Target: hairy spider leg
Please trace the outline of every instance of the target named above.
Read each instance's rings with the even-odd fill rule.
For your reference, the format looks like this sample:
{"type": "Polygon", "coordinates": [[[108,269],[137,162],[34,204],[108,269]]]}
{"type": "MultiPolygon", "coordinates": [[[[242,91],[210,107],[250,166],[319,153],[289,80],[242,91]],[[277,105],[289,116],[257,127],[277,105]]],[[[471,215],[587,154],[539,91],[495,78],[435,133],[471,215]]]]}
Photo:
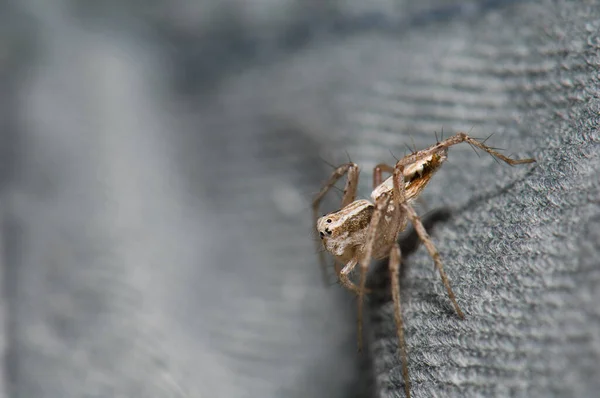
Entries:
{"type": "Polygon", "coordinates": [[[376,165],[373,170],[373,189],[377,188],[383,182],[382,173],[385,172],[392,174],[394,171],[394,167],[390,165],[383,163],[379,163],[381,164],[376,165]]]}
{"type": "MultiPolygon", "coordinates": [[[[404,336],[403,321],[401,309],[400,288],[399,271],[401,254],[399,245],[397,239],[390,250],[389,263],[389,267],[392,291],[392,296],[397,333],[402,364],[402,373],[405,385],[405,392],[408,398],[410,398],[410,380],[408,370],[408,359],[406,343],[404,336]]],[[[393,198],[395,207],[395,211],[402,211],[401,205],[406,203],[404,176],[404,166],[398,163],[393,170],[393,198]]]]}
{"type": "MultiPolygon", "coordinates": [[[[340,166],[335,169],[329,179],[316,196],[312,203],[313,215],[313,225],[315,225],[319,217],[319,206],[323,198],[326,194],[335,184],[342,177],[347,174],[347,178],[343,194],[341,209],[355,200],[359,178],[359,168],[357,164],[350,162],[340,166]]],[[[328,280],[327,265],[325,255],[321,249],[321,245],[318,238],[315,241],[324,283],[328,285],[328,280]]],[[[340,275],[339,268],[339,264],[334,263],[334,267],[338,276],[340,275]]]]}
{"type": "Polygon", "coordinates": [[[410,398],[410,380],[408,370],[408,363],[407,346],[405,341],[401,308],[400,289],[399,271],[401,263],[401,253],[399,244],[396,242],[390,251],[388,268],[389,267],[392,292],[392,296],[394,311],[394,316],[396,324],[398,341],[402,364],[402,372],[404,383],[404,387],[407,398],[410,398]]]}
{"type": "Polygon", "coordinates": [[[438,153],[444,149],[461,143],[466,142],[485,151],[494,157],[499,159],[512,166],[520,164],[533,163],[537,161],[534,159],[512,159],[498,152],[492,148],[470,137],[464,133],[460,132],[446,139],[429,148],[417,152],[400,159],[399,163],[405,166],[414,163],[419,160],[429,156],[435,153],[438,153]]]}
{"type": "Polygon", "coordinates": [[[378,230],[379,223],[383,213],[387,207],[390,201],[390,195],[382,195],[376,202],[374,211],[368,228],[366,242],[364,246],[364,251],[360,260],[360,277],[358,291],[357,328],[358,338],[358,350],[362,351],[362,325],[364,298],[367,272],[371,261],[373,249],[378,230]]]}

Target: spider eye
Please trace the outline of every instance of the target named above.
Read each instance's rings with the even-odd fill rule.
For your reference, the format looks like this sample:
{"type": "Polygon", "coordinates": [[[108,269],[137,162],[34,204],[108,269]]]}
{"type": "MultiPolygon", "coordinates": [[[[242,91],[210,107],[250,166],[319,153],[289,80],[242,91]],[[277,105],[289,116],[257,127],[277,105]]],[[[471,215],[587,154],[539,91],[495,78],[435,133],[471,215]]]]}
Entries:
{"type": "Polygon", "coordinates": [[[327,219],[326,221],[327,223],[331,223],[333,221],[331,219],[327,219]]]}
{"type": "Polygon", "coordinates": [[[333,234],[332,233],[332,231],[327,228],[326,227],[325,232],[329,235],[333,234]]]}
{"type": "Polygon", "coordinates": [[[319,233],[321,238],[325,237],[324,236],[324,234],[321,230],[319,233]]]}

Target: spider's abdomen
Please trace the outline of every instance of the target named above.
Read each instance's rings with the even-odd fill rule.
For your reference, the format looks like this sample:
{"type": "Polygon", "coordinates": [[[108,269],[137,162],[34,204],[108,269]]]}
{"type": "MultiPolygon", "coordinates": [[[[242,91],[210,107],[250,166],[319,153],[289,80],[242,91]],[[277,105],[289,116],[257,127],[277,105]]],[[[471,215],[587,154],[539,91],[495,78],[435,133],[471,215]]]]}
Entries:
{"type": "MultiPolygon", "coordinates": [[[[414,200],[422,191],[435,173],[447,159],[446,150],[445,148],[438,153],[434,153],[406,166],[403,173],[404,175],[405,200],[410,201],[414,200]]],[[[387,195],[393,191],[393,176],[390,176],[372,191],[371,196],[372,200],[376,203],[383,195],[387,195]]]]}

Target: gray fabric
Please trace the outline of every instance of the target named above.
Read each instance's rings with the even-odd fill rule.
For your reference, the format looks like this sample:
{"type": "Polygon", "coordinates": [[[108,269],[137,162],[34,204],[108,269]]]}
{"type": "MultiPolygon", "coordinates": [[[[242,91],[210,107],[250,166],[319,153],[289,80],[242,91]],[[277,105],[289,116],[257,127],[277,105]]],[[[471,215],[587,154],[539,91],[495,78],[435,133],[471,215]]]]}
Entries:
{"type": "MultiPolygon", "coordinates": [[[[489,142],[521,157],[534,156],[538,164],[513,168],[476,154],[466,145],[451,148],[449,160],[424,193],[420,213],[451,212],[430,225],[466,320],[454,315],[426,251],[406,244],[402,297],[414,397],[444,396],[595,397],[600,386],[600,197],[599,120],[600,10],[597,2],[473,2],[328,1],[226,1],[80,2],[28,0],[4,6],[0,63],[2,79],[2,223],[4,395],[21,397],[323,397],[404,396],[391,305],[385,287],[385,266],[373,266],[372,285],[380,288],[368,301],[367,352],[355,353],[355,298],[337,286],[323,287],[312,238],[309,201],[331,171],[323,160],[341,164],[348,156],[363,167],[361,196],[368,197],[372,165],[404,154],[406,144],[422,148],[435,142],[434,131],[467,131],[480,138],[495,133],[489,142]]],[[[334,209],[340,198],[332,193],[326,209],[334,209]]]]}

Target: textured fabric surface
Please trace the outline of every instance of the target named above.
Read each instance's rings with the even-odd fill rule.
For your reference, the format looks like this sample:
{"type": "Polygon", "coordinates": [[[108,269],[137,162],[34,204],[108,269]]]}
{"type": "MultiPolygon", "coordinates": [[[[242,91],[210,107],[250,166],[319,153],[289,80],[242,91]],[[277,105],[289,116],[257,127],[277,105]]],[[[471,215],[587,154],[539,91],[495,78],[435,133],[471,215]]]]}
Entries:
{"type": "MultiPolygon", "coordinates": [[[[1,159],[3,330],[3,392],[10,397],[393,397],[404,395],[385,266],[374,264],[370,282],[377,290],[368,300],[365,353],[356,354],[355,298],[338,286],[323,287],[312,236],[309,202],[331,171],[325,161],[338,164],[349,157],[363,168],[359,195],[369,196],[371,166],[404,155],[407,146],[421,148],[435,143],[435,132],[471,131],[517,157],[536,157],[537,165],[511,167],[475,153],[467,145],[451,148],[448,161],[426,190],[418,212],[425,215],[466,320],[456,318],[425,249],[412,245],[410,231],[404,238],[402,294],[413,396],[595,397],[600,387],[600,150],[599,124],[600,6],[597,2],[428,1],[419,3],[387,0],[357,1],[116,1],[90,2],[25,0],[4,5],[0,13],[1,159]]],[[[333,192],[325,208],[333,210],[341,199],[333,192]]]]}

